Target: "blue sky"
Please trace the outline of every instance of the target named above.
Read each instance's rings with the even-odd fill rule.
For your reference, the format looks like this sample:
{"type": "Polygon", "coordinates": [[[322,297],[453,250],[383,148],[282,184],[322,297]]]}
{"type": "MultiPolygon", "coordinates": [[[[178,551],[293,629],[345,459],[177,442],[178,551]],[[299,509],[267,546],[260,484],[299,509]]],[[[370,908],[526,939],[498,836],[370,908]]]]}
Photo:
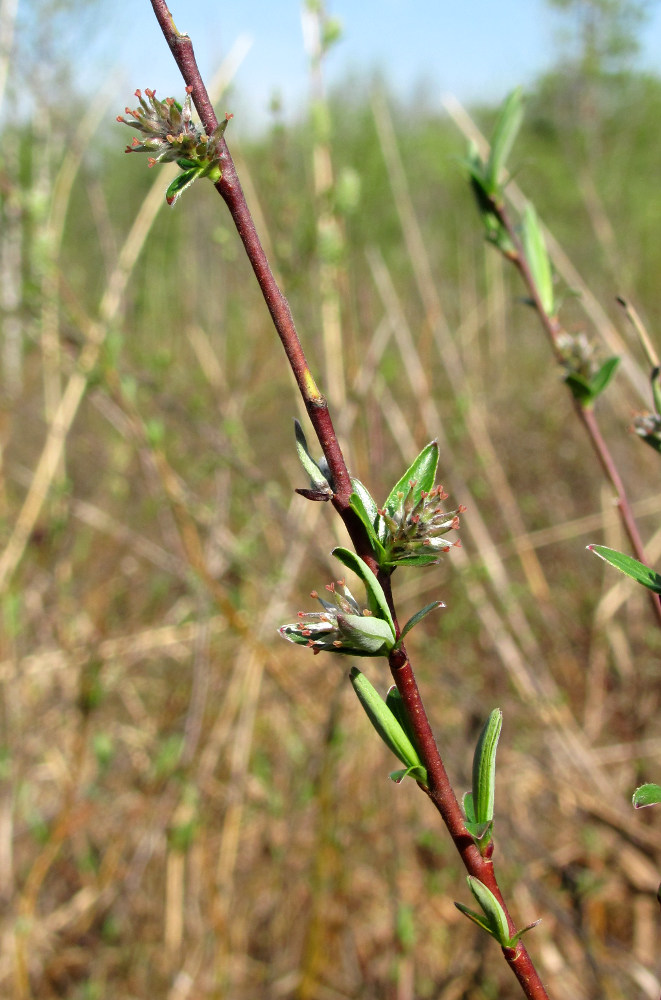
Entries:
{"type": "MultiPolygon", "coordinates": [[[[525,84],[554,62],[559,19],[542,0],[341,0],[326,0],[327,11],[342,20],[344,35],[327,60],[326,75],[329,83],[380,67],[394,91],[408,97],[421,82],[431,104],[444,92],[452,92],[464,101],[497,99],[518,83],[525,84]]],[[[170,7],[179,30],[191,35],[201,70],[208,79],[239,36],[247,36],[253,42],[235,79],[236,91],[227,110],[238,111],[248,127],[264,123],[272,94],[280,93],[287,113],[294,113],[307,93],[307,68],[303,44],[299,0],[247,0],[232,3],[227,0],[172,0],[170,7]]],[[[109,19],[123,38],[117,53],[129,95],[135,87],[155,87],[161,96],[180,91],[180,79],[147,0],[120,0],[109,19]]],[[[653,19],[644,34],[643,65],[661,71],[661,4],[655,3],[653,19]]]]}

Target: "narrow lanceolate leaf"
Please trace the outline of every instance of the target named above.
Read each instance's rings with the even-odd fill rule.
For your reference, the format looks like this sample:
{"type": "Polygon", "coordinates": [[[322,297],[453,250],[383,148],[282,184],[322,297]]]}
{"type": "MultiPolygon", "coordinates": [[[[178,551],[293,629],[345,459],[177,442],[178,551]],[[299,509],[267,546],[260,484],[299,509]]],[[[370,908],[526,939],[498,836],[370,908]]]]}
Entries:
{"type": "Polygon", "coordinates": [[[385,560],[381,563],[382,568],[386,568],[400,566],[426,566],[438,564],[440,561],[440,556],[438,550],[431,553],[427,553],[399,556],[395,559],[385,560]]]}
{"type": "Polygon", "coordinates": [[[655,366],[652,371],[651,376],[651,384],[655,410],[657,414],[661,413],[661,381],[660,377],[661,373],[661,369],[657,366],[655,366]]]}
{"type": "Polygon", "coordinates": [[[353,492],[350,498],[350,505],[365,527],[371,543],[376,560],[381,564],[384,560],[386,552],[378,534],[378,529],[380,518],[375,502],[369,493],[360,481],[356,479],[352,479],[353,492]]]}
{"type": "Polygon", "coordinates": [[[587,549],[642,585],[656,593],[661,595],[661,575],[632,557],[602,545],[587,545],[587,549]]]}
{"type": "Polygon", "coordinates": [[[413,744],[393,713],[364,674],[355,667],[350,672],[351,683],[371,723],[383,741],[417,780],[426,785],[427,781],[426,771],[413,744]]]}
{"type": "Polygon", "coordinates": [[[374,616],[362,616],[350,614],[338,615],[338,622],[341,622],[343,637],[348,647],[346,651],[349,654],[371,656],[381,653],[386,656],[393,647],[393,634],[388,622],[374,616]]]}
{"type": "MultiPolygon", "coordinates": [[[[392,685],[387,692],[386,700],[386,704],[412,744],[415,746],[416,738],[410,723],[404,704],[402,697],[396,686],[392,685]]],[[[423,783],[426,784],[426,770],[423,783]]],[[[417,777],[416,780],[422,780],[417,777]]]]}
{"type": "Polygon", "coordinates": [[[583,407],[588,408],[592,405],[594,395],[591,381],[583,375],[577,372],[570,372],[566,375],[564,380],[572,393],[573,396],[583,407]]]}
{"type": "Polygon", "coordinates": [[[486,239],[498,247],[504,253],[508,253],[515,249],[500,219],[494,209],[494,198],[489,194],[486,176],[486,168],[481,159],[476,146],[471,141],[467,156],[462,162],[468,171],[470,186],[476,202],[477,208],[484,226],[486,239]]]}
{"type": "Polygon", "coordinates": [[[434,485],[438,463],[439,453],[437,441],[432,441],[419,454],[409,468],[392,489],[384,505],[385,510],[391,513],[398,508],[400,494],[408,494],[411,482],[415,483],[413,492],[414,504],[419,501],[422,492],[429,492],[434,485]]]}
{"type": "Polygon", "coordinates": [[[441,608],[445,607],[444,603],[436,601],[429,604],[412,616],[407,622],[401,631],[400,636],[396,644],[396,649],[400,646],[408,632],[425,617],[432,611],[441,608]]]}
{"type": "Polygon", "coordinates": [[[487,919],[481,914],[477,913],[462,903],[454,901],[454,904],[457,909],[483,930],[493,936],[493,933],[487,919]]]}
{"type": "Polygon", "coordinates": [[[400,693],[394,684],[388,690],[386,697],[386,704],[399,723],[406,734],[414,745],[415,741],[411,731],[403,700],[400,693]]]}
{"type": "Polygon", "coordinates": [[[620,358],[617,356],[612,356],[605,361],[591,379],[592,394],[594,399],[604,391],[612,379],[620,363],[620,358]]]}
{"type": "Polygon", "coordinates": [[[474,829],[477,825],[473,803],[473,795],[472,790],[464,794],[462,801],[467,828],[474,836],[475,834],[474,829]]]}
{"type": "Polygon", "coordinates": [[[527,925],[519,931],[509,940],[509,948],[515,948],[517,944],[524,935],[541,923],[541,917],[527,925]]]}
{"type": "Polygon", "coordinates": [[[173,206],[177,201],[183,192],[190,187],[201,174],[200,168],[196,166],[186,170],[177,176],[168,187],[166,193],[166,201],[169,206],[173,206]]]}
{"type": "Polygon", "coordinates": [[[460,163],[465,167],[471,179],[477,182],[478,187],[484,198],[484,188],[485,166],[476,144],[471,140],[469,143],[466,157],[460,159],[460,163]]]}
{"type": "Polygon", "coordinates": [[[525,256],[545,314],[551,317],[555,315],[556,309],[554,297],[553,280],[550,261],[540,223],[533,205],[528,203],[525,210],[522,223],[522,239],[525,256]]]}
{"type": "Polygon", "coordinates": [[[333,491],[325,475],[310,454],[304,432],[299,421],[295,419],[295,433],[297,453],[302,466],[309,479],[314,490],[327,494],[331,496],[333,491]]]}
{"type": "Polygon", "coordinates": [[[392,781],[398,784],[406,777],[411,777],[422,785],[427,786],[427,773],[425,768],[421,765],[416,765],[390,772],[389,777],[392,781]]]}
{"type": "Polygon", "coordinates": [[[352,498],[356,495],[359,499],[366,518],[366,523],[370,524],[373,530],[379,517],[377,503],[362,482],[356,478],[352,478],[351,481],[353,491],[352,498]]]}
{"type": "Polygon", "coordinates": [[[570,372],[566,375],[565,380],[575,398],[586,408],[591,408],[598,397],[606,388],[612,379],[619,364],[619,357],[613,356],[605,361],[597,371],[589,378],[576,372],[570,372]]]}
{"type": "Polygon", "coordinates": [[[362,559],[352,551],[338,546],[331,552],[334,556],[361,579],[365,585],[369,608],[373,615],[388,623],[391,631],[394,643],[396,637],[394,623],[383,589],[374,574],[362,559]]]}
{"type": "Polygon", "coordinates": [[[484,226],[486,240],[498,248],[504,255],[509,256],[515,252],[515,247],[501,220],[494,209],[492,200],[487,194],[483,177],[472,172],[470,178],[470,184],[482,222],[484,226]]]}
{"type": "Polygon", "coordinates": [[[502,710],[494,709],[490,714],[482,730],[474,753],[472,779],[472,801],[475,819],[478,824],[487,824],[493,822],[494,810],[496,759],[497,747],[502,725],[502,710]]]}
{"type": "Polygon", "coordinates": [[[373,524],[365,507],[361,496],[357,493],[353,492],[350,497],[350,507],[357,515],[365,528],[374,549],[375,543],[380,543],[373,524]]]}
{"type": "Polygon", "coordinates": [[[633,794],[632,801],[635,808],[642,808],[660,803],[661,801],[661,786],[652,783],[648,783],[638,787],[633,794]]]}
{"type": "Polygon", "coordinates": [[[502,105],[493,133],[489,158],[485,170],[485,184],[488,194],[492,196],[498,196],[503,179],[503,172],[523,119],[523,95],[520,87],[511,92],[502,105]]]}
{"type": "Polygon", "coordinates": [[[480,906],[486,919],[486,928],[499,943],[503,947],[510,947],[511,943],[509,927],[505,913],[501,905],[489,888],[473,876],[468,875],[467,881],[472,894],[480,906]]]}

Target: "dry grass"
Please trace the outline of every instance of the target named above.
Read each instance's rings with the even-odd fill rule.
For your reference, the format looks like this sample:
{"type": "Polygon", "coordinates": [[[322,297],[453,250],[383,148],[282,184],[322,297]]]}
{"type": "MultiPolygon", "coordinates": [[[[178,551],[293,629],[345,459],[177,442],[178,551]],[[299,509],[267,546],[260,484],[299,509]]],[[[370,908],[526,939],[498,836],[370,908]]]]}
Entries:
{"type": "MultiPolygon", "coordinates": [[[[344,666],[281,644],[274,632],[333,571],[326,555],[338,537],[328,510],[291,494],[301,480],[292,445],[291,420],[299,406],[250,275],[223,231],[222,207],[201,184],[166,221],[157,217],[167,180],[161,171],[122,235],[97,197],[97,242],[111,257],[95,302],[84,283],[86,259],[71,267],[72,243],[53,251],[48,341],[26,356],[23,389],[2,415],[4,547],[0,559],[4,620],[0,668],[4,729],[0,795],[0,993],[12,998],[311,998],[515,998],[519,993],[494,945],[484,941],[451,905],[468,894],[457,861],[426,800],[412,783],[396,787],[386,780],[390,765],[347,685],[344,666]]],[[[519,289],[478,237],[464,235],[447,251],[462,281],[453,285],[431,250],[435,222],[420,211],[385,103],[375,99],[373,111],[404,252],[369,241],[321,273],[317,299],[305,228],[285,194],[245,171],[312,356],[319,367],[345,343],[345,365],[327,379],[352,468],[380,497],[426,440],[439,438],[443,485],[464,505],[463,544],[437,569],[395,578],[403,615],[437,596],[449,605],[436,622],[414,634],[410,649],[450,773],[461,793],[469,784],[472,747],[481,721],[496,703],[505,710],[497,799],[497,862],[520,923],[543,917],[529,944],[555,1000],[659,996],[658,819],[629,808],[634,785],[654,777],[658,757],[659,642],[643,595],[583,554],[588,540],[623,546],[618,525],[530,315],[515,302],[519,289]]],[[[619,450],[649,537],[660,515],[653,458],[627,440],[619,450]]],[[[614,440],[627,420],[632,388],[622,381],[603,410],[614,440]]],[[[337,223],[351,246],[352,220],[332,220],[324,203],[314,222],[321,230],[337,223]]],[[[584,296],[599,335],[610,344],[615,326],[584,296]]],[[[74,209],[68,201],[51,206],[61,234],[74,209]]],[[[385,688],[384,669],[373,663],[368,673],[385,688]]]]}

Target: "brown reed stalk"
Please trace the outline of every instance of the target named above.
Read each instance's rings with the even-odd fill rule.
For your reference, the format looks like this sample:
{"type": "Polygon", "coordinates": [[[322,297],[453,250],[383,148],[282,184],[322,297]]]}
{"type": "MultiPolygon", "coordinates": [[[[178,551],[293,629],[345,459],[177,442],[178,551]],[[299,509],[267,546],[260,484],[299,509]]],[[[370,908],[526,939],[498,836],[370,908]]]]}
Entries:
{"type": "MultiPolygon", "coordinates": [[[[399,636],[389,577],[379,572],[365,529],[350,507],[351,481],[333,425],[326,400],[318,389],[302,348],[287,301],[274,278],[245,199],[235,167],[225,140],[221,136],[218,145],[222,177],[214,184],[227,205],[249,259],[287,357],[328,465],[334,486],[333,505],[343,520],[358,554],[376,574],[385,592],[399,636]]],[[[483,857],[466,829],[463,816],[436,744],[405,647],[401,646],[388,655],[391,672],[404,703],[428,777],[427,793],[441,815],[468,872],[491,890],[505,913],[511,936],[515,934],[515,925],[507,910],[494,873],[492,861],[483,857]]],[[[191,39],[177,30],[165,0],[150,0],[156,17],[183,77],[207,134],[212,135],[219,126],[196,62],[191,39]]],[[[526,997],[537,1000],[547,997],[542,981],[525,947],[520,940],[515,947],[501,949],[526,997]]]]}

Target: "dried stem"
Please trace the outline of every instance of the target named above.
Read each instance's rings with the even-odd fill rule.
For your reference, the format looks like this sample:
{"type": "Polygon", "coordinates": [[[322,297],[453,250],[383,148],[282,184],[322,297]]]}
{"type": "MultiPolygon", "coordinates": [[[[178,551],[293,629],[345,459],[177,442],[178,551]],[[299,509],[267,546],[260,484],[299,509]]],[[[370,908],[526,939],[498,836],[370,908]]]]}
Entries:
{"type": "MultiPolygon", "coordinates": [[[[297,333],[288,303],[274,278],[245,199],[232,158],[225,142],[222,138],[219,144],[222,177],[215,185],[227,205],[245,249],[286,354],[331,473],[334,488],[333,505],[342,518],[357,552],[377,575],[386,595],[396,624],[396,619],[389,576],[379,571],[364,526],[348,505],[352,491],[351,481],[325,399],[316,386],[297,333]]],[[[515,925],[508,912],[496,880],[491,860],[483,858],[465,827],[464,819],[439,752],[405,648],[401,647],[390,656],[390,668],[405,705],[428,776],[429,787],[426,791],[442,818],[469,874],[473,875],[491,890],[499,901],[507,917],[511,935],[515,934],[515,925]]],[[[157,19],[183,77],[207,134],[211,135],[217,127],[217,120],[196,63],[191,39],[177,30],[165,0],[150,0],[157,19]]],[[[504,955],[529,1000],[545,1000],[547,995],[540,978],[524,946],[519,942],[514,949],[503,948],[504,955]]]]}

